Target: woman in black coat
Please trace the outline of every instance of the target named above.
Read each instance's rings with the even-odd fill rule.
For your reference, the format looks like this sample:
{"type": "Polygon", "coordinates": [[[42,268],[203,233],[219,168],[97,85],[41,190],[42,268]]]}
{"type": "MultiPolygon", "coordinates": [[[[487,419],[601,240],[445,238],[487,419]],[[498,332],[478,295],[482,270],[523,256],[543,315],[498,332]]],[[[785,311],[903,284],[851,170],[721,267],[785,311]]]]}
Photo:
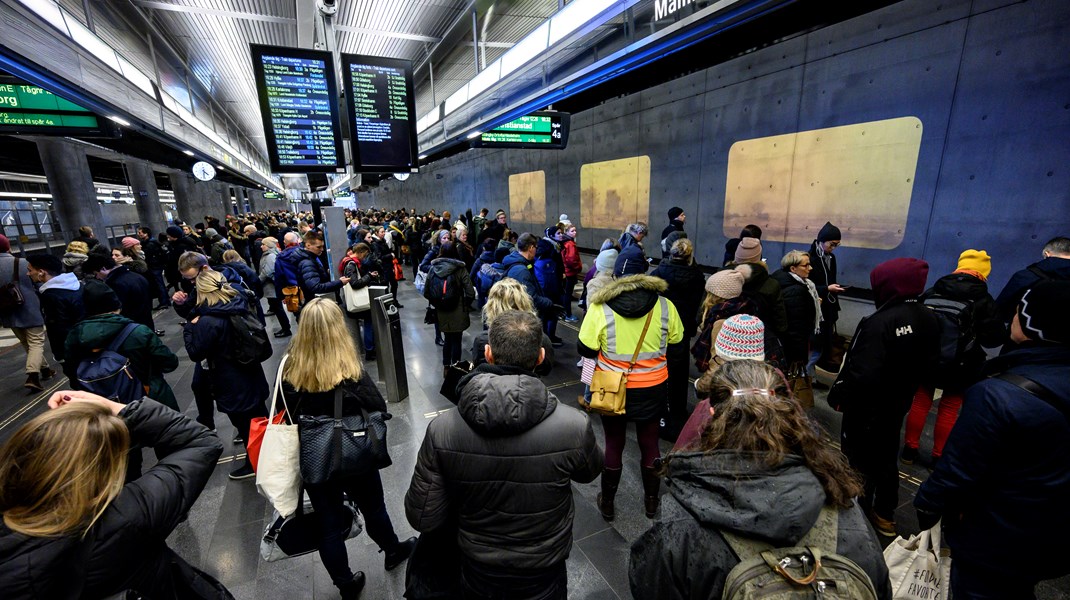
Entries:
{"type": "MultiPolygon", "coordinates": [[[[0,527],[0,591],[6,600],[50,598],[104,598],[130,590],[145,598],[194,598],[187,577],[197,572],[165,544],[170,533],[185,519],[206,484],[223,449],[217,435],[183,415],[147,398],[123,405],[86,392],[66,390],[53,393],[48,404],[51,409],[17,430],[0,449],[0,511],[5,515],[0,527]],[[154,448],[160,460],[140,478],[124,485],[127,454],[132,443],[154,448]]],[[[232,598],[220,585],[217,598],[232,598]]]]}
{"type": "Polygon", "coordinates": [[[810,344],[819,327],[819,300],[815,285],[808,280],[812,267],[809,254],[798,250],[794,250],[785,255],[781,262],[781,269],[772,274],[772,278],[779,282],[787,317],[787,331],[780,337],[787,362],[792,365],[799,363],[803,365],[808,361],[810,344]]]}
{"type": "MultiPolygon", "coordinates": [[[[218,410],[226,414],[242,440],[249,440],[250,420],[267,415],[265,400],[269,393],[267,381],[260,363],[242,364],[230,358],[230,350],[236,342],[231,336],[231,317],[244,315],[250,310],[243,295],[234,289],[219,272],[206,269],[198,274],[196,280],[196,305],[189,314],[190,319],[183,331],[185,346],[191,360],[206,363],[218,410]]],[[[244,479],[256,475],[247,458],[241,466],[230,473],[230,479],[244,479]]]]}
{"type": "MultiPolygon", "coordinates": [[[[343,416],[359,415],[362,411],[387,413],[387,406],[375,383],[363,368],[344,322],[341,310],[335,302],[316,297],[303,308],[296,333],[292,340],[282,368],[284,406],[277,406],[276,410],[285,408],[294,420],[302,416],[333,416],[335,394],[341,390],[343,416]]],[[[356,503],[364,519],[368,534],[385,554],[385,570],[392,570],[407,559],[415,545],[416,538],[399,541],[386,508],[381,478],[377,469],[358,475],[336,479],[320,484],[306,484],[305,488],[319,522],[321,534],[319,548],[320,558],[344,599],[357,598],[365,584],[365,574],[350,570],[345,544],[345,535],[352,523],[352,515],[343,505],[344,497],[356,503]]]]}

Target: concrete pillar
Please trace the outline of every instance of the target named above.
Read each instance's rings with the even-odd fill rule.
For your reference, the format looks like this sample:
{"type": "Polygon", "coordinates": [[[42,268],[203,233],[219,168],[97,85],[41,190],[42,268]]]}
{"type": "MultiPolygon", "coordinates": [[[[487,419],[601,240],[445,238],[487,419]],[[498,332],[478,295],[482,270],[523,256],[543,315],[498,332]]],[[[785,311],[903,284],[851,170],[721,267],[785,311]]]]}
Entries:
{"type": "Polygon", "coordinates": [[[251,211],[255,213],[261,210],[265,210],[265,205],[262,192],[258,190],[247,189],[246,191],[251,211]]]}
{"type": "Polygon", "coordinates": [[[222,223],[227,215],[233,214],[231,185],[225,183],[221,183],[219,193],[223,211],[218,217],[222,223]]]}
{"type": "Polygon", "coordinates": [[[126,166],[128,182],[132,189],[137,209],[140,225],[151,229],[154,235],[163,231],[167,224],[162,205],[159,200],[159,194],[153,169],[149,163],[141,161],[127,161],[126,166]]]}
{"type": "Polygon", "coordinates": [[[77,231],[80,226],[91,226],[96,237],[104,243],[109,245],[105,224],[85,152],[81,146],[57,137],[43,137],[36,140],[40,157],[49,187],[60,228],[68,241],[78,235],[77,231]]]}
{"type": "Polygon", "coordinates": [[[183,171],[170,171],[169,176],[176,201],[176,208],[179,218],[186,224],[190,226],[197,222],[197,215],[199,200],[192,175],[183,171]]]}

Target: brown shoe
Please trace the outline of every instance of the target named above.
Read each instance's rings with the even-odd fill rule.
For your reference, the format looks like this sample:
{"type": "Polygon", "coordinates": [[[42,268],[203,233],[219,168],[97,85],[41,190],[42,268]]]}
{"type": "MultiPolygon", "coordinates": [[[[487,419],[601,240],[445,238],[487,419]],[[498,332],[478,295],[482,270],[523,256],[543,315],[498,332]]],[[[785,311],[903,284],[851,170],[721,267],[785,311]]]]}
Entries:
{"type": "Polygon", "coordinates": [[[42,381],[46,381],[52,378],[57,373],[51,368],[46,366],[40,370],[40,378],[42,381]]]}
{"type": "Polygon", "coordinates": [[[40,380],[40,373],[29,373],[26,381],[23,386],[32,392],[38,392],[43,391],[43,387],[40,380]]]}
{"type": "Polygon", "coordinates": [[[894,538],[897,537],[896,524],[894,520],[889,520],[882,517],[873,512],[872,511],[869,515],[874,528],[879,535],[886,537],[894,538]]]}

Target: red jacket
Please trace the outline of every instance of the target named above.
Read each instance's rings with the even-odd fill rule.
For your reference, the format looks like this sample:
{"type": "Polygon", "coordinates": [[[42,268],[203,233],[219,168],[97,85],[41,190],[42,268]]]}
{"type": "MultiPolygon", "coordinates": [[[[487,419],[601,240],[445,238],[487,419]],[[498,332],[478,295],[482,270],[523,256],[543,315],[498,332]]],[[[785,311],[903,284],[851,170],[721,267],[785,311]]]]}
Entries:
{"type": "Polygon", "coordinates": [[[564,276],[567,278],[578,277],[582,270],[582,261],[577,247],[574,240],[568,239],[562,243],[561,255],[564,266],[564,276]]]}

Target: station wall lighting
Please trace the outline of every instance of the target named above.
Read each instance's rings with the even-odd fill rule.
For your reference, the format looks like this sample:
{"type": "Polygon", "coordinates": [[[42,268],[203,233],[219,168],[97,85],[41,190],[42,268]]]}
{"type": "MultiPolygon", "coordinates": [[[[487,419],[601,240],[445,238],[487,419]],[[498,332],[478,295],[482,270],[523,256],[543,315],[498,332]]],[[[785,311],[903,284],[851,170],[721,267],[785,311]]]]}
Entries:
{"type": "Polygon", "coordinates": [[[467,139],[473,139],[481,135],[480,131],[477,130],[472,132],[467,135],[467,139]]]}
{"type": "Polygon", "coordinates": [[[188,150],[183,150],[183,153],[189,156],[194,156],[194,154],[192,151],[188,150]]]}
{"type": "Polygon", "coordinates": [[[114,115],[111,115],[107,117],[114,122],[122,126],[127,127],[131,126],[130,122],[118,116],[114,115]]]}

